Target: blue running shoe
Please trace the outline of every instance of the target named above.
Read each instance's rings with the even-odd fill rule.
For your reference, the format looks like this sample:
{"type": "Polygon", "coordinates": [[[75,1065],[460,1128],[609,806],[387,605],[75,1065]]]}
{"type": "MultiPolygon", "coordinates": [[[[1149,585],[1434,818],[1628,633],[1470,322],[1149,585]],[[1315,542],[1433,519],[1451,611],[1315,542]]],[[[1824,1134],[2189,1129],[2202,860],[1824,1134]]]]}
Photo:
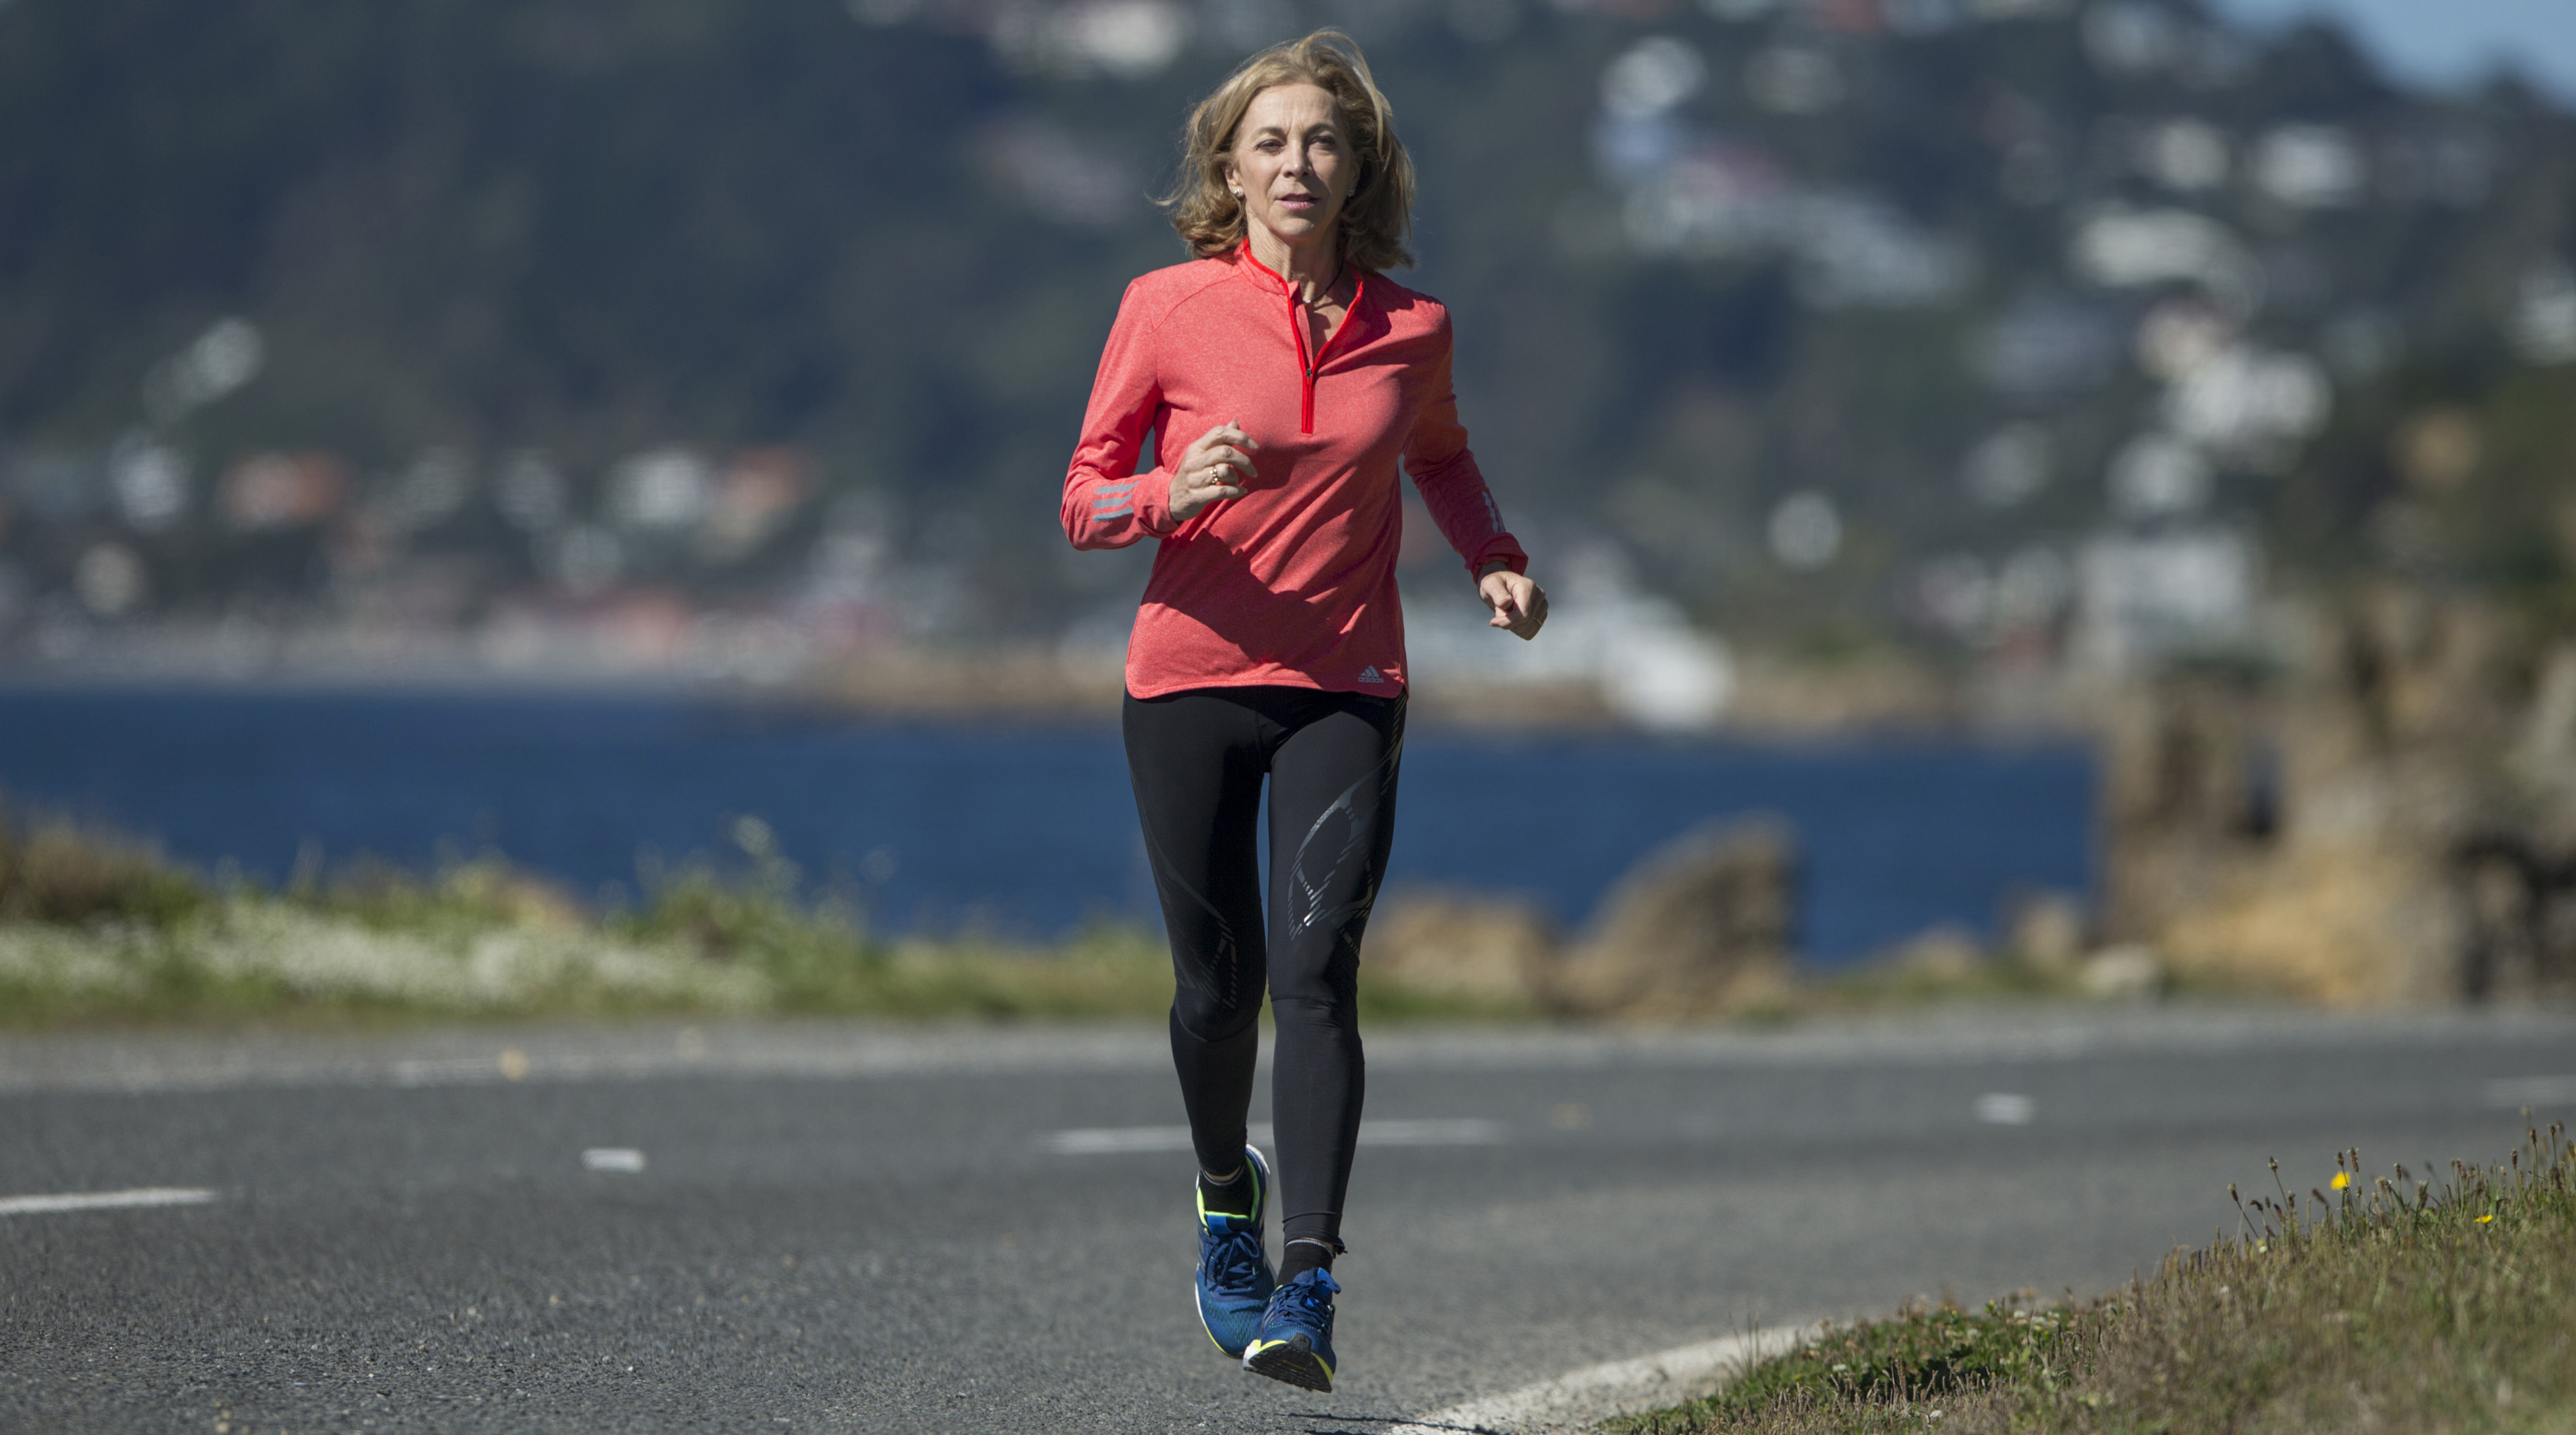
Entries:
{"type": "Polygon", "coordinates": [[[1316,1268],[1303,1272],[1274,1290],[1257,1332],[1245,1350],[1242,1363],[1245,1370],[1313,1391],[1330,1393],[1336,1360],[1330,1340],[1334,1316],[1333,1296],[1341,1290],[1328,1269],[1316,1268]]]}
{"type": "Polygon", "coordinates": [[[1260,1326],[1275,1283],[1274,1270],[1265,1252],[1263,1216],[1272,1173],[1258,1148],[1246,1146],[1244,1164],[1252,1179],[1251,1211],[1247,1216],[1208,1211],[1202,1194],[1199,1203],[1199,1254],[1195,1281],[1197,1308],[1204,1327],[1215,1344],[1229,1357],[1239,1357],[1260,1326]]]}

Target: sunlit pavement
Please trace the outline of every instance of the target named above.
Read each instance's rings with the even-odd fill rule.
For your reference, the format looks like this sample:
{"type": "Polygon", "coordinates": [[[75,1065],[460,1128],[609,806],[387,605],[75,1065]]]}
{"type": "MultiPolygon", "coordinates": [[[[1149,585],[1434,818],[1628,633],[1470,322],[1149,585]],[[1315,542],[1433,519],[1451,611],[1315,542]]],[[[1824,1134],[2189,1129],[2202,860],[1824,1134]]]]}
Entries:
{"type": "Polygon", "coordinates": [[[1139,1029],[933,1031],[821,1026],[497,1030],[357,1038],[11,1038],[0,1043],[0,1419],[9,1429],[498,1430],[1374,1431],[1583,1366],[1790,1321],[1883,1310],[1908,1297],[2103,1290],[2234,1219],[2226,1184],[2270,1187],[2267,1156],[2302,1193],[2351,1145],[2375,1168],[2502,1155],[2533,1105],[2544,1119],[2576,1111],[2576,1016],[2455,1014],[2370,1018],[2161,1009],[1723,1033],[1380,1033],[1371,1041],[1370,1130],[1351,1194],[1341,1320],[1342,1390],[1323,1398],[1241,1375],[1209,1345],[1190,1312],[1189,1166],[1159,1032],[1139,1029]]]}

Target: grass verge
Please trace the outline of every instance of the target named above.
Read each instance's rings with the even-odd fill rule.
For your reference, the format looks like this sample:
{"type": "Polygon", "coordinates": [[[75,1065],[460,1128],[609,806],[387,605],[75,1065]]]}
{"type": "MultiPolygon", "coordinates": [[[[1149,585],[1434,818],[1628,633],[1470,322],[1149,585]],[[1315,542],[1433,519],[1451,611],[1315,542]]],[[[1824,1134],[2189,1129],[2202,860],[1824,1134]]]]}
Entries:
{"type": "Polygon", "coordinates": [[[1688,1405],[1610,1424],[1621,1435],[1790,1435],[1794,1432],[2073,1432],[2576,1431],[2576,1155],[2555,1123],[2492,1168],[2455,1164],[2433,1185],[2398,1166],[2389,1177],[2365,1177],[2358,1152],[2340,1153],[2332,1190],[2312,1189],[2306,1202],[2286,1189],[2246,1204],[2240,1232],[2167,1260],[2154,1276],[2086,1306],[2054,1309],[2000,1301],[1978,1310],[1920,1307],[1883,1321],[1832,1328],[1804,1348],[1756,1366],[1722,1392],[1688,1405]]]}
{"type": "MultiPolygon", "coordinates": [[[[853,903],[807,896],[764,825],[750,818],[735,824],[736,855],[645,871],[641,903],[600,913],[499,860],[455,861],[429,876],[370,861],[274,890],[195,873],[122,836],[51,819],[15,820],[0,810],[0,1029],[167,1023],[391,1024],[420,1019],[667,1015],[815,1015],[992,1019],[1159,1018],[1171,1001],[1170,961],[1159,936],[1136,927],[1101,925],[1054,944],[1026,944],[970,935],[941,940],[889,940],[871,933],[853,903]]],[[[1362,982],[1363,1012],[1378,1019],[1486,1019],[1527,1014],[1373,979],[1362,982]]]]}

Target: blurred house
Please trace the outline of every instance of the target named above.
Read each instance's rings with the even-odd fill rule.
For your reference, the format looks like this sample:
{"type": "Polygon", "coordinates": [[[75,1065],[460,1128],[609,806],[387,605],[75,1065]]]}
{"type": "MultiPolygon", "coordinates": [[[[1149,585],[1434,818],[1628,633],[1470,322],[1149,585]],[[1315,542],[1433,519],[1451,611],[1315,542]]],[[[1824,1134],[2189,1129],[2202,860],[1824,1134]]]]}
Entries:
{"type": "Polygon", "coordinates": [[[1113,654],[1151,553],[1064,555],[1053,491],[1121,287],[1180,253],[1153,202],[1185,104],[1251,46],[1347,20],[1391,86],[1422,168],[1416,282],[1452,311],[1460,408],[1500,500],[1561,601],[1547,642],[1491,643],[1469,598],[1411,566],[1423,672],[1583,690],[1637,722],[1690,727],[1743,711],[1756,676],[1817,655],[1909,673],[2151,672],[2168,661],[2254,644],[2269,600],[2387,570],[2548,608],[2570,581],[2550,465],[2576,340],[2576,248],[2557,197],[2576,168],[2576,118],[2528,88],[2409,92],[2326,29],[2250,30],[2183,0],[1464,0],[1354,8],[1304,0],[903,0],[696,8],[685,46],[640,9],[520,28],[469,8],[454,46],[412,48],[401,3],[319,30],[257,6],[131,29],[78,0],[13,0],[0,39],[26,71],[96,77],[26,97],[28,131],[64,136],[0,177],[20,261],[0,281],[0,665],[167,661],[197,638],[232,671],[347,654],[453,656],[499,674],[769,672],[918,651],[1113,654]],[[2410,424],[2440,409],[2483,437],[2452,480],[2418,480],[2410,424]],[[419,66],[406,106],[383,109],[383,64],[419,66]],[[220,75],[197,62],[213,36],[249,68],[220,75]],[[130,124],[135,93],[167,123],[130,124]]]}
{"type": "Polygon", "coordinates": [[[340,510],[351,485],[348,465],[333,454],[259,453],[241,460],[226,473],[219,489],[222,514],[233,529],[248,532],[313,527],[340,510]]]}
{"type": "Polygon", "coordinates": [[[2112,534],[2091,539],[2078,551],[2073,656],[2087,670],[2118,676],[2134,676],[2151,670],[2158,660],[2181,655],[2214,655],[2247,648],[2255,641],[2262,575],[2260,549],[2244,532],[2226,527],[2192,525],[2154,531],[2112,534]]]}

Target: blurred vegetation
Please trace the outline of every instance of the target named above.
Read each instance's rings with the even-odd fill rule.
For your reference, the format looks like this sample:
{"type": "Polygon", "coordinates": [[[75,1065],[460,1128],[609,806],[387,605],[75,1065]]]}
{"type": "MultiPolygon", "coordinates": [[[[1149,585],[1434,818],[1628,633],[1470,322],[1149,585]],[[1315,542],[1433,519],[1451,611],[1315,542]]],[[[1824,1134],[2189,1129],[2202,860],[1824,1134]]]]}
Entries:
{"type": "Polygon", "coordinates": [[[2078,969],[2071,965],[2037,963],[2008,952],[1950,969],[1886,958],[1822,976],[1801,993],[1800,1008],[1813,1013],[1902,1009],[1952,1003],[1989,1003],[2087,996],[2078,969]]]}
{"type": "MultiPolygon", "coordinates": [[[[1158,931],[1106,921],[1051,943],[1021,941],[978,930],[892,938],[871,931],[862,905],[840,890],[813,891],[759,818],[736,819],[729,853],[639,864],[640,900],[598,908],[498,856],[452,856],[427,873],[372,858],[302,867],[281,887],[191,869],[112,829],[13,811],[0,795],[0,1026],[247,1018],[321,1021],[712,1013],[1016,1019],[1161,1017],[1171,998],[1169,955],[1158,931]]],[[[1718,1017],[1749,1029],[1864,1015],[1904,1015],[1947,1007],[2183,999],[2270,1000],[2273,994],[2180,977],[2155,964],[2105,983],[2101,964],[2052,949],[1982,948],[1963,933],[1942,931],[1856,966],[1796,971],[1784,987],[1718,1017]]],[[[1517,982],[1468,982],[1405,960],[1400,919],[1361,969],[1359,1001],[1366,1021],[1534,1022],[1570,1019],[1568,1010],[1517,982]]]]}
{"type": "Polygon", "coordinates": [[[212,900],[208,886],[164,860],[150,848],[104,832],[89,831],[57,819],[21,824],[0,800],[0,920],[72,924],[106,920],[131,920],[164,927],[197,913],[212,900]]]}
{"type": "MultiPolygon", "coordinates": [[[[809,898],[756,819],[737,824],[737,861],[705,857],[645,874],[643,901],[593,914],[556,887],[494,858],[455,861],[429,876],[366,860],[271,891],[236,881],[210,881],[117,834],[40,819],[0,822],[0,1027],[244,1020],[335,1023],[429,1019],[705,1014],[1007,1019],[1159,1018],[1171,1000],[1169,956],[1157,933],[1107,924],[1042,947],[976,935],[888,940],[871,934],[856,907],[832,897],[809,898]]],[[[1393,986],[1372,974],[1362,985],[1362,1012],[1371,1020],[1513,1018],[1532,1014],[1514,1006],[1393,986]]]]}
{"type": "MultiPolygon", "coordinates": [[[[1171,998],[1169,955],[1157,931],[1105,922],[1053,943],[1020,942],[977,931],[889,939],[871,930],[860,905],[837,891],[813,892],[758,818],[737,819],[730,853],[641,866],[639,901],[600,910],[497,856],[452,858],[427,874],[372,858],[301,870],[282,887],[196,872],[113,830],[12,812],[0,801],[0,1026],[249,1019],[325,1022],[588,1015],[739,1014],[1038,1019],[1161,1017],[1171,998]]],[[[1869,1013],[1899,1014],[1959,1003],[2075,1002],[2172,994],[2169,978],[2139,990],[2105,994],[2066,961],[1932,944],[1856,968],[1815,973],[1731,1018],[1748,1028],[1869,1013]]],[[[1412,977],[1393,959],[1362,963],[1359,997],[1365,1021],[1521,1022],[1563,1019],[1563,1013],[1523,989],[1412,977]]]]}
{"type": "Polygon", "coordinates": [[[1721,1392],[1683,1407],[1610,1424],[1621,1435],[1716,1435],[1720,1432],[2077,1431],[2564,1430],[2576,1421],[2576,1341],[2565,1315],[2576,1296],[2576,1156],[2554,1123],[2493,1168],[2454,1167],[2437,1185],[2398,1166],[2387,1178],[2366,1175],[2357,1152],[2337,1153],[2335,1177],[2304,1200],[2284,1187],[2245,1206],[2239,1233],[2169,1258],[2153,1277],[2088,1305],[2058,1309],[2000,1300],[1974,1312],[1948,1304],[1830,1329],[1798,1350],[1757,1365],[1721,1392]]]}
{"type": "MultiPolygon", "coordinates": [[[[2190,0],[2023,7],[2038,19],[1982,21],[1949,0],[1734,6],[1537,4],[1197,6],[1189,43],[1169,66],[1079,67],[1011,48],[1070,13],[1048,5],[399,0],[344,6],[301,0],[14,0],[1,14],[0,185],[0,439],[18,476],[0,548],[30,595],[61,590],[84,547],[120,526],[102,502],[101,454],[140,423],[144,377],[224,315],[249,317],[268,339],[260,377],[158,432],[207,486],[251,452],[332,451],[374,495],[435,447],[462,453],[487,480],[526,448],[550,453],[588,512],[618,458],[661,444],[802,446],[832,497],[757,554],[631,551],[632,577],[710,589],[780,581],[819,527],[855,511],[898,551],[965,575],[955,627],[1041,631],[1133,584],[1127,563],[1055,561],[1054,488],[1122,284],[1180,254],[1151,205],[1188,102],[1252,43],[1327,20],[1355,26],[1396,101],[1423,175],[1419,283],[1456,310],[1463,409],[1507,507],[1563,553],[1597,538],[1726,630],[1848,649],[1915,621],[1910,574],[1940,554],[1999,564],[2034,545],[2065,545],[2104,522],[2103,471],[2163,400],[2129,352],[2142,315],[2183,285],[2089,285],[2068,260],[2074,228],[2106,207],[2187,209],[2224,225],[2260,274],[2244,337],[2334,366],[2333,426],[2305,454],[2221,462],[2216,512],[2261,527],[2294,569],[2331,577],[2395,563],[2566,608],[2575,532],[2550,495],[2576,457],[2576,379],[2517,350],[2510,331],[2532,280],[2569,260],[2576,122],[2514,82],[2448,98],[2398,89],[2330,27],[2233,31],[2190,0]],[[1653,34],[1690,45],[1709,79],[1672,114],[1671,143],[1722,155],[1781,194],[1869,209],[1898,246],[1953,245],[1966,277],[1907,299],[1856,297],[1818,279],[1822,243],[1653,251],[1621,238],[1636,207],[1600,147],[1606,69],[1653,34]],[[2246,179],[2256,142],[2285,125],[2339,126],[2367,151],[2373,177],[2357,200],[2289,206],[2246,179]],[[2223,183],[2182,192],[2140,169],[2141,126],[2181,115],[2214,124],[2238,160],[2223,183]],[[2049,451],[2042,489],[2006,507],[1963,496],[1963,459],[2007,423],[2035,424],[2049,451]],[[1810,573],[1772,561],[1765,516],[1794,490],[1829,493],[1847,527],[1839,557],[1810,573]],[[2475,422],[2477,462],[2411,479],[2397,457],[2411,425],[2456,410],[2475,422]],[[2112,12],[2160,15],[2170,58],[2123,69],[2092,39],[2112,12]],[[2006,333],[2056,334],[2066,347],[2007,383],[1989,362],[2006,333]],[[1778,98],[1781,55],[1832,80],[1805,103],[1778,98]]],[[[203,505],[170,527],[135,534],[160,608],[322,600],[354,546],[347,524],[233,535],[203,505]]],[[[532,579],[543,557],[485,498],[394,542],[493,586],[532,579]]]]}

